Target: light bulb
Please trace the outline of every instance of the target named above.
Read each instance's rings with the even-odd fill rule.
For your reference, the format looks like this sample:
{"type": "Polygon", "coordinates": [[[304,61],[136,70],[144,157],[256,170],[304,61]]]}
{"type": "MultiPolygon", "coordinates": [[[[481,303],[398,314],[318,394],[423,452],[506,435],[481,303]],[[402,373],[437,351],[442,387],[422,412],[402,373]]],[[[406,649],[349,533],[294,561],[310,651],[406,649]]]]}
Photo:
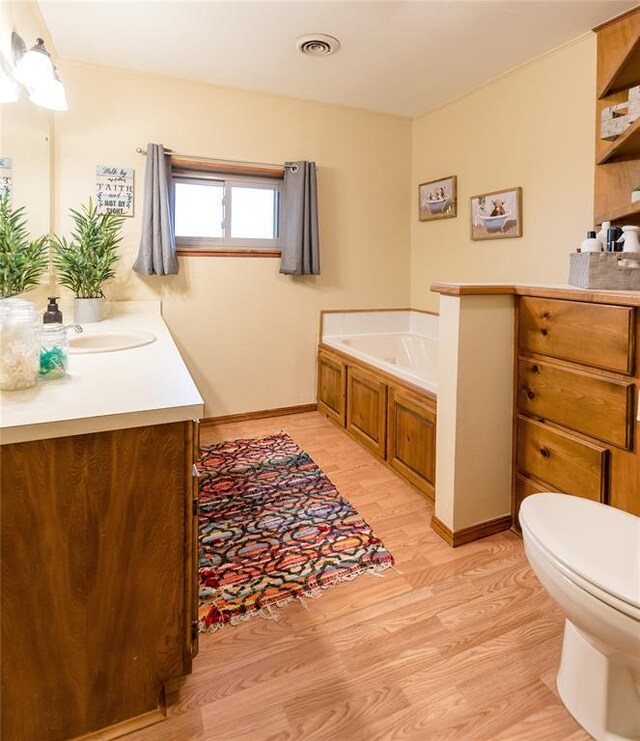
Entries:
{"type": "Polygon", "coordinates": [[[56,111],[67,111],[68,107],[65,89],[56,74],[51,80],[33,90],[30,95],[31,102],[48,109],[56,111]]]}
{"type": "Polygon", "coordinates": [[[54,71],[50,56],[46,50],[42,39],[38,39],[35,45],[22,56],[17,63],[13,76],[30,90],[34,90],[54,80],[54,71]]]}

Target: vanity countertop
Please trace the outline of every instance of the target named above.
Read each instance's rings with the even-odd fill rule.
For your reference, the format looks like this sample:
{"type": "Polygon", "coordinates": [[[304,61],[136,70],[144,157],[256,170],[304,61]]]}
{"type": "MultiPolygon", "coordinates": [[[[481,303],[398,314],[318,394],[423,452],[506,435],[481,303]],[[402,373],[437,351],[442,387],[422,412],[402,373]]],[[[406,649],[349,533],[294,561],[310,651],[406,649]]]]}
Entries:
{"type": "Polygon", "coordinates": [[[170,333],[159,312],[116,315],[99,323],[83,325],[85,332],[142,331],[153,333],[158,339],[147,345],[119,351],[69,355],[68,375],[64,378],[39,382],[35,387],[19,391],[0,391],[0,443],[4,444],[197,419],[203,416],[204,404],[170,333]]]}

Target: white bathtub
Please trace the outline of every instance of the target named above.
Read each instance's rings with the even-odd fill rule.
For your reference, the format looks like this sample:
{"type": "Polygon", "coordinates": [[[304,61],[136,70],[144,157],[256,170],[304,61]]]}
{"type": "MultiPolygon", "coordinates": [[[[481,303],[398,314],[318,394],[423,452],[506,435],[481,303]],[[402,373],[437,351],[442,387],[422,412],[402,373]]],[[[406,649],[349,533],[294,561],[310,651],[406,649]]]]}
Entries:
{"type": "Polygon", "coordinates": [[[327,345],[411,383],[434,394],[437,393],[436,377],[437,359],[437,339],[407,332],[402,333],[385,333],[365,335],[354,335],[325,337],[324,341],[327,345]]]}

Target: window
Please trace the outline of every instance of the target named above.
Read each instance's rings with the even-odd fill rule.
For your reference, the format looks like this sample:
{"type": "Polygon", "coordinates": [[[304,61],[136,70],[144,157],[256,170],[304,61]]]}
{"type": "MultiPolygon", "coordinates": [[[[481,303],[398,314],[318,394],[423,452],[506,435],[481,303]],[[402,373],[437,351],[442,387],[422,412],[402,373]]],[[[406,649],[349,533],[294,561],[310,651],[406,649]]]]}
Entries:
{"type": "Polygon", "coordinates": [[[216,173],[191,170],[173,170],[176,243],[181,254],[214,253],[279,253],[279,207],[282,180],[280,178],[216,173]]]}

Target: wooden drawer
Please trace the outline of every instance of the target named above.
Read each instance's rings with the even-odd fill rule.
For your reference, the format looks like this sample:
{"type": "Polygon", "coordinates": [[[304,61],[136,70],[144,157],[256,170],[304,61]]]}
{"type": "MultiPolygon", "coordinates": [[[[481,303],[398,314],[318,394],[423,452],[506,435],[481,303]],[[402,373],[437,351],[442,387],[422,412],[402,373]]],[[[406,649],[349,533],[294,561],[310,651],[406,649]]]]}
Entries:
{"type": "Polygon", "coordinates": [[[520,350],[543,354],[583,364],[628,374],[633,371],[633,327],[634,309],[629,307],[593,304],[573,301],[527,297],[522,297],[519,303],[519,344],[520,350]]]}
{"type": "Polygon", "coordinates": [[[377,455],[384,458],[386,450],[386,420],[387,386],[373,374],[356,367],[348,366],[347,375],[347,411],[346,428],[348,432],[377,455]]]}
{"type": "Polygon", "coordinates": [[[634,388],[633,383],[613,380],[548,363],[521,358],[519,362],[518,403],[519,409],[525,413],[558,423],[623,448],[631,449],[634,388]]]}
{"type": "Polygon", "coordinates": [[[346,384],[346,367],[344,363],[328,353],[320,352],[318,356],[317,381],[317,393],[318,409],[343,427],[345,426],[346,406],[345,402],[346,384]]]}
{"type": "Polygon", "coordinates": [[[516,464],[520,472],[530,475],[550,485],[551,489],[587,498],[596,501],[606,502],[609,450],[594,443],[584,441],[548,426],[522,417],[518,418],[516,464]]]}
{"type": "Polygon", "coordinates": [[[544,485],[520,474],[516,474],[514,485],[514,495],[513,510],[512,514],[514,526],[520,531],[519,517],[519,513],[522,502],[527,496],[538,493],[548,492],[550,487],[544,485]]]}
{"type": "Polygon", "coordinates": [[[390,465],[408,480],[432,499],[434,498],[435,466],[436,412],[422,401],[399,388],[389,387],[388,404],[387,460],[390,465]]]}

